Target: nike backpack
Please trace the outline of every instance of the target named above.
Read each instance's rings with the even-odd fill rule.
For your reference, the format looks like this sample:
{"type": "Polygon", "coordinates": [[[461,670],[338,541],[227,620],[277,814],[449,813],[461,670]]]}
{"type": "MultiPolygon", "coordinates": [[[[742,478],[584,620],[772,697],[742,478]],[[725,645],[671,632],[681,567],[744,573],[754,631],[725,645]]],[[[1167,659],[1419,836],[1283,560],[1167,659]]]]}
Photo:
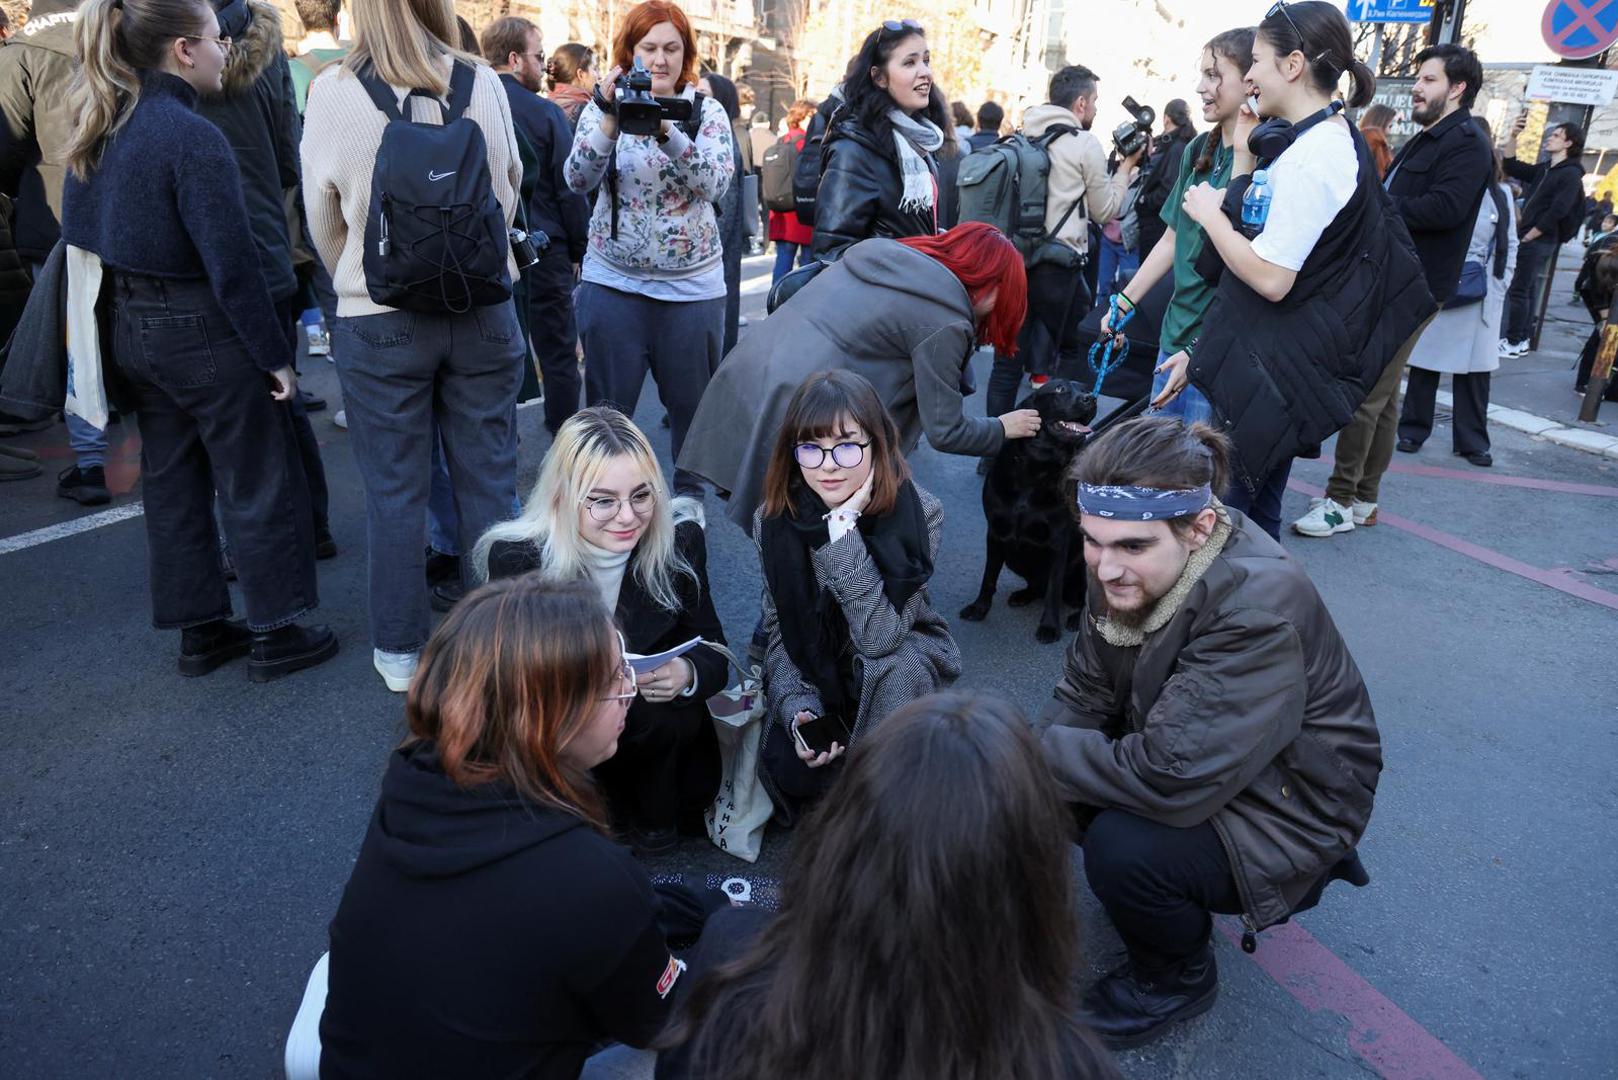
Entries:
{"type": "Polygon", "coordinates": [[[1078,254],[1053,239],[1082,201],[1082,197],[1066,210],[1054,230],[1046,231],[1045,222],[1050,159],[1049,146],[1055,139],[1078,129],[1059,125],[1032,139],[1020,130],[965,156],[958,169],[959,222],[976,221],[990,224],[1007,236],[1022,254],[1027,267],[1043,261],[1078,261],[1078,254]]]}
{"type": "MultiPolygon", "coordinates": [[[[388,307],[430,314],[458,314],[511,299],[512,286],[508,271],[509,239],[505,216],[493,193],[484,134],[478,124],[464,115],[473,91],[475,70],[463,60],[454,62],[447,105],[441,103],[443,125],[415,122],[401,113],[395,92],[369,65],[356,74],[372,100],[388,119],[373,168],[370,206],[365,226],[363,264],[368,292],[373,302],[388,307]]],[[[424,91],[412,90],[410,95],[435,100],[424,91]]]]}

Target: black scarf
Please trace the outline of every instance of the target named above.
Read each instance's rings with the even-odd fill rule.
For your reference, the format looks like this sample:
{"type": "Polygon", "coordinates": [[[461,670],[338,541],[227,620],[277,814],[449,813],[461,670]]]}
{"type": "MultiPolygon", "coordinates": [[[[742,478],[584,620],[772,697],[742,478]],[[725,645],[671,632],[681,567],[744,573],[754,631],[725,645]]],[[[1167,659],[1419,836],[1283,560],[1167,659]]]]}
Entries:
{"type": "MultiPolygon", "coordinates": [[[[849,645],[849,627],[835,597],[817,584],[810,553],[828,543],[827,506],[807,484],[793,478],[793,500],[799,511],[763,519],[761,534],[762,561],[767,585],[776,605],[784,648],[805,679],[819,691],[825,715],[840,716],[852,731],[858,704],[858,688],[852,676],[852,665],[840,663],[849,645]]],[[[892,511],[882,516],[864,514],[855,523],[881,575],[885,595],[898,612],[930,578],[933,568],[924,510],[914,484],[907,479],[900,488],[892,511]]]]}

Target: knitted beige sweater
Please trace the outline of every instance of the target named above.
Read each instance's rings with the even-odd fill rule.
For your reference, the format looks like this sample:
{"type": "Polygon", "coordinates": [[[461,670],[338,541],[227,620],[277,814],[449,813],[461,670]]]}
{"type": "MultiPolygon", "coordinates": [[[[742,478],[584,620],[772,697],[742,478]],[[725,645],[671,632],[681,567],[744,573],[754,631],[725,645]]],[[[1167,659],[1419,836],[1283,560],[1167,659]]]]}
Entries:
{"type": "MultiPolygon", "coordinates": [[[[370,210],[372,171],[387,119],[371,100],[360,82],[345,66],[333,64],[320,73],[310,87],[301,146],[304,197],[311,238],[334,282],[339,317],[354,317],[394,310],[372,301],[367,290],[362,260],[366,220],[370,210]]],[[[465,114],[482,128],[487,146],[493,193],[504,211],[508,226],[515,216],[522,168],[505,89],[494,71],[478,63],[471,100],[465,114]]],[[[411,98],[409,115],[419,122],[442,123],[438,106],[419,98],[411,98]]],[[[519,273],[513,259],[508,268],[514,283],[519,273]]],[[[402,103],[407,90],[394,87],[402,103]]],[[[446,56],[442,64],[447,75],[451,61],[446,56]]]]}

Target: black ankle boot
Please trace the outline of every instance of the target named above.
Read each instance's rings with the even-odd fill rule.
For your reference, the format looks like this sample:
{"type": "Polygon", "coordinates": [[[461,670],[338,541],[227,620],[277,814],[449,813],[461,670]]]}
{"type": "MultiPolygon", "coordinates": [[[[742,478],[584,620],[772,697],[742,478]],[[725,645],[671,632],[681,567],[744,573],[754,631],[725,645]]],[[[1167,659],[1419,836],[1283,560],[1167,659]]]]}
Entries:
{"type": "Polygon", "coordinates": [[[232,659],[247,655],[250,649],[253,635],[243,623],[231,620],[219,619],[202,625],[182,630],[181,651],[178,663],[179,673],[184,676],[195,677],[206,675],[232,659]]]}
{"type": "Polygon", "coordinates": [[[1202,1014],[1214,1005],[1218,988],[1217,969],[1211,941],[1198,953],[1164,970],[1148,971],[1128,963],[1103,977],[1084,995],[1079,1020],[1094,1031],[1109,1048],[1124,1049],[1139,1046],[1161,1036],[1171,1024],[1202,1014]]]}
{"type": "Polygon", "coordinates": [[[265,633],[254,633],[249,664],[249,678],[251,682],[263,683],[321,663],[338,653],[338,641],[328,626],[318,624],[307,627],[292,625],[265,633]]]}

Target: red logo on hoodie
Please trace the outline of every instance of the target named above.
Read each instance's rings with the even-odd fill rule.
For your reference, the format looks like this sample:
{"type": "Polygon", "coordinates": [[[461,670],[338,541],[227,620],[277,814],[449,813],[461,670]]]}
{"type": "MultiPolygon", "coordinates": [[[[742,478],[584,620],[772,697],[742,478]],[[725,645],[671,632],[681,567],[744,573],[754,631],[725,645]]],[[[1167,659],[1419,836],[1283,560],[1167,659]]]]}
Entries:
{"type": "Polygon", "coordinates": [[[670,955],[668,964],[657,983],[657,992],[660,999],[665,999],[673,988],[679,976],[686,968],[686,963],[670,955]]]}

